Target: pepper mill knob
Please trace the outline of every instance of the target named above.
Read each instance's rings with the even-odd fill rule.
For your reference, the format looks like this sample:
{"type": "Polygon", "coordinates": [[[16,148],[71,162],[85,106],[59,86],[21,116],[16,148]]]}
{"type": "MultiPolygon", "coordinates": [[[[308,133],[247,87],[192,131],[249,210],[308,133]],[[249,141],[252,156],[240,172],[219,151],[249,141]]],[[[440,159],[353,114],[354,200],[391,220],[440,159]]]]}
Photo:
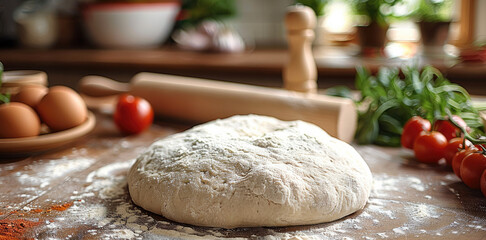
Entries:
{"type": "Polygon", "coordinates": [[[285,19],[285,23],[287,31],[287,35],[289,50],[289,60],[283,71],[284,87],[286,89],[301,92],[317,92],[317,71],[316,64],[313,57],[312,50],[312,42],[314,39],[314,28],[316,24],[316,17],[312,9],[306,6],[298,5],[288,7],[285,19]]]}

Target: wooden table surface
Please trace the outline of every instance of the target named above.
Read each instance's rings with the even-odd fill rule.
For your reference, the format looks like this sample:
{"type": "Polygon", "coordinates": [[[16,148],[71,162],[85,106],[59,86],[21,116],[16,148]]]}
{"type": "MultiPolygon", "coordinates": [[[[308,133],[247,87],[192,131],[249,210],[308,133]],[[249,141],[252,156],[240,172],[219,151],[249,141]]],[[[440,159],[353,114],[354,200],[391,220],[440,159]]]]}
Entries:
{"type": "Polygon", "coordinates": [[[397,148],[383,148],[375,146],[355,146],[373,171],[374,185],[369,202],[363,210],[340,220],[329,223],[307,226],[275,228],[246,228],[229,230],[214,228],[205,228],[176,223],[143,210],[132,203],[127,189],[126,174],[134,159],[155,140],[188,128],[190,125],[158,121],[147,131],[137,136],[124,136],[118,133],[109,115],[97,113],[97,123],[95,129],[85,137],[65,147],[26,158],[0,159],[0,231],[10,223],[10,227],[18,220],[28,220],[30,224],[23,224],[23,238],[54,239],[155,239],[178,238],[202,239],[237,238],[266,239],[394,239],[486,239],[486,199],[480,192],[467,188],[446,166],[430,166],[417,163],[408,150],[397,148]]]}

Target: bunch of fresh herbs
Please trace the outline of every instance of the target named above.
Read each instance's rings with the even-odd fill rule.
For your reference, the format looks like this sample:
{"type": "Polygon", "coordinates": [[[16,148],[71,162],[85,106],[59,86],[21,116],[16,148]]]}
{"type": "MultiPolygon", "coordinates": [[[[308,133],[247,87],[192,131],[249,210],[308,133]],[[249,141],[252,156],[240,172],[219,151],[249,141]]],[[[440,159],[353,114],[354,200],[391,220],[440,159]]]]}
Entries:
{"type": "Polygon", "coordinates": [[[356,87],[361,93],[361,98],[356,102],[359,110],[358,127],[356,133],[356,139],[359,144],[375,144],[389,146],[399,146],[401,134],[405,123],[412,117],[417,115],[425,118],[432,122],[437,118],[452,114],[461,116],[473,131],[472,134],[483,134],[483,129],[478,111],[473,106],[469,95],[465,89],[458,85],[450,82],[444,77],[438,69],[428,66],[421,71],[416,67],[406,67],[401,70],[394,68],[381,68],[376,76],[371,75],[364,67],[357,68],[356,87]]]}

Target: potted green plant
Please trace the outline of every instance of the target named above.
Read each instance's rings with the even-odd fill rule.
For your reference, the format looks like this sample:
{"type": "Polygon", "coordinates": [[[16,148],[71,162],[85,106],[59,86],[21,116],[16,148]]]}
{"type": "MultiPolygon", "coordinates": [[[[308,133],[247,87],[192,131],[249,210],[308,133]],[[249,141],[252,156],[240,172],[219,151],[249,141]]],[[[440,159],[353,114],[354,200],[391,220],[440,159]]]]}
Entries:
{"type": "Polygon", "coordinates": [[[422,43],[424,47],[443,47],[447,40],[449,35],[449,30],[452,17],[452,11],[453,0],[420,0],[417,9],[411,14],[416,20],[418,24],[421,34],[422,39],[422,43]]]}
{"type": "Polygon", "coordinates": [[[388,29],[390,20],[393,15],[392,7],[402,0],[350,0],[350,3],[355,13],[359,18],[360,20],[357,26],[357,31],[359,40],[362,50],[362,52],[380,50],[385,46],[386,40],[386,33],[388,29]]]}
{"type": "Polygon", "coordinates": [[[208,20],[223,21],[236,15],[236,5],[235,0],[182,0],[181,16],[180,16],[176,25],[176,29],[191,27],[196,26],[204,21],[208,20]]]}

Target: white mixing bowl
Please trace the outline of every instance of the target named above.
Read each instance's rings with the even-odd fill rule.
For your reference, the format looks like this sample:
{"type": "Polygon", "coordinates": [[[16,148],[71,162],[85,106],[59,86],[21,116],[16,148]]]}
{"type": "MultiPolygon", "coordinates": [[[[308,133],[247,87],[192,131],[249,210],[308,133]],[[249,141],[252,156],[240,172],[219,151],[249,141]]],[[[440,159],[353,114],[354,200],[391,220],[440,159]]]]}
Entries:
{"type": "Polygon", "coordinates": [[[106,3],[90,4],[85,7],[83,11],[84,25],[89,38],[95,45],[105,48],[154,48],[159,46],[166,41],[173,27],[180,9],[180,2],[173,2],[147,3],[106,3]]]}

